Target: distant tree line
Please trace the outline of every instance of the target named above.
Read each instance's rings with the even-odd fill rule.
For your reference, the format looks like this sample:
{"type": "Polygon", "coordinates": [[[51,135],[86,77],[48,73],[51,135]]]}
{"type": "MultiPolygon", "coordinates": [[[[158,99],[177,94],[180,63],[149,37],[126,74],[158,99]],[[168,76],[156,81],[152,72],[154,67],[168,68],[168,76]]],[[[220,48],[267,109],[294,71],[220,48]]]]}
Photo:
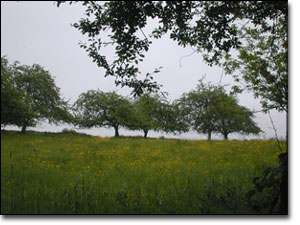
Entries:
{"type": "Polygon", "coordinates": [[[36,64],[31,66],[23,65],[17,62],[10,65],[5,57],[1,57],[1,126],[14,125],[21,127],[22,132],[25,132],[27,127],[35,127],[39,122],[47,120],[50,123],[58,123],[60,122],[69,123],[79,128],[104,127],[114,128],[115,133],[115,137],[119,137],[119,129],[122,127],[131,130],[142,130],[146,139],[150,130],[176,134],[193,130],[199,133],[208,135],[208,140],[211,140],[212,133],[218,133],[223,135],[224,139],[228,139],[228,135],[232,133],[257,134],[262,131],[257,126],[253,120],[254,114],[248,109],[238,104],[237,97],[231,94],[227,94],[223,86],[215,86],[211,84],[205,84],[201,79],[195,89],[187,93],[184,93],[180,98],[170,102],[162,95],[155,93],[145,93],[139,96],[132,98],[127,98],[120,95],[115,92],[105,92],[98,90],[91,90],[81,94],[75,103],[71,106],[62,98],[59,90],[49,72],[42,67],[36,64]]]}
{"type": "Polygon", "coordinates": [[[73,124],[81,128],[100,127],[110,127],[115,129],[115,137],[119,137],[119,128],[122,127],[131,130],[140,130],[144,132],[145,139],[150,130],[177,133],[188,131],[188,125],[182,121],[177,120],[178,116],[173,104],[167,102],[167,100],[158,94],[154,94],[146,93],[133,99],[123,97],[115,92],[103,92],[99,90],[92,90],[81,94],[73,106],[74,122],[73,124]]]}

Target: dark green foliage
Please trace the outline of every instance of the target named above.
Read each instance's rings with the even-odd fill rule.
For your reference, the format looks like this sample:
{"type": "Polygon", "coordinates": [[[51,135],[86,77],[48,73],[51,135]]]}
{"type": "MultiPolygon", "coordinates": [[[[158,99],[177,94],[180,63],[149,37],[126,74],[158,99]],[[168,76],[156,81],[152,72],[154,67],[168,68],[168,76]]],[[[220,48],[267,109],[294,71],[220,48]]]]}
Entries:
{"type": "Polygon", "coordinates": [[[91,90],[81,94],[78,99],[73,106],[75,116],[74,124],[82,128],[101,127],[111,127],[115,129],[115,136],[118,137],[119,135],[119,127],[128,127],[131,120],[132,110],[130,106],[130,101],[127,99],[119,95],[115,92],[111,92],[105,93],[101,91],[97,90],[91,90]]]}
{"type": "Polygon", "coordinates": [[[74,130],[65,128],[64,128],[62,131],[63,134],[70,135],[82,135],[78,133],[74,130]]]}
{"type": "Polygon", "coordinates": [[[239,105],[236,97],[232,95],[228,95],[225,91],[224,87],[220,86],[216,86],[209,84],[205,85],[201,79],[195,90],[193,90],[185,94],[179,99],[177,103],[185,119],[190,125],[192,129],[200,133],[208,134],[208,140],[211,140],[211,133],[221,133],[224,137],[224,139],[228,139],[228,134],[233,133],[257,134],[262,131],[256,126],[253,120],[254,115],[251,111],[244,107],[239,105]]]}
{"type": "Polygon", "coordinates": [[[263,109],[266,111],[273,109],[288,112],[288,31],[286,21],[280,17],[275,21],[277,26],[265,28],[243,28],[240,35],[243,37],[245,44],[238,49],[239,53],[238,58],[233,58],[229,55],[226,56],[226,61],[222,64],[227,73],[232,74],[236,81],[245,83],[245,88],[253,92],[255,97],[260,99],[263,109]],[[269,33],[264,34],[265,29],[269,30],[269,33]]]}
{"type": "Polygon", "coordinates": [[[144,137],[146,138],[149,130],[153,130],[158,131],[163,129],[163,120],[160,116],[164,113],[162,109],[163,109],[163,104],[161,97],[157,95],[143,94],[135,99],[132,106],[133,106],[134,111],[132,123],[130,127],[131,129],[136,130],[142,130],[144,133],[144,137]]]}
{"type": "Polygon", "coordinates": [[[130,129],[135,130],[142,130],[144,133],[144,137],[148,137],[147,136],[149,130],[169,132],[173,133],[186,131],[185,127],[187,123],[183,123],[179,118],[178,112],[175,105],[171,104],[163,97],[157,94],[152,94],[146,93],[142,95],[137,97],[136,97],[132,105],[134,112],[132,119],[130,123],[130,129]]]}
{"type": "MultiPolygon", "coordinates": [[[[134,2],[122,1],[111,1],[106,3],[84,2],[82,3],[86,8],[85,18],[83,18],[77,23],[72,25],[82,33],[88,35],[89,39],[89,43],[81,43],[80,46],[85,49],[95,63],[106,70],[106,76],[114,76],[116,79],[116,85],[128,86],[133,88],[133,93],[140,95],[145,90],[154,91],[160,87],[149,74],[143,81],[136,78],[139,71],[137,64],[142,61],[151,44],[151,38],[161,38],[162,35],[169,34],[171,39],[177,42],[179,46],[192,46],[202,53],[209,65],[218,64],[231,49],[235,49],[242,46],[243,37],[241,36],[239,31],[243,28],[256,27],[262,33],[268,34],[273,29],[277,28],[277,21],[281,19],[287,28],[287,2],[283,1],[276,2],[230,1],[160,1],[156,2],[146,1],[134,2]],[[110,60],[101,53],[101,49],[108,46],[112,46],[115,50],[116,59],[110,60]],[[157,19],[158,25],[153,29],[151,34],[147,35],[143,31],[150,19],[157,19]],[[108,40],[102,35],[105,31],[107,34],[108,40]]],[[[57,1],[58,6],[65,1],[57,1]]],[[[277,38],[272,32],[272,37],[277,38]]]]}
{"type": "Polygon", "coordinates": [[[259,128],[253,120],[254,116],[253,112],[252,112],[244,106],[240,106],[236,97],[231,95],[226,94],[225,92],[221,92],[217,98],[216,102],[217,106],[215,113],[216,118],[215,129],[224,136],[224,139],[227,140],[230,133],[254,134],[258,134],[263,131],[259,128]]]}
{"type": "Polygon", "coordinates": [[[22,115],[26,110],[26,106],[24,102],[22,101],[22,97],[23,93],[19,90],[16,88],[16,84],[14,78],[10,72],[10,66],[6,57],[1,57],[1,126],[12,125],[22,125],[22,115]]]}
{"type": "Polygon", "coordinates": [[[245,196],[249,199],[250,205],[255,211],[259,212],[263,210],[269,210],[265,212],[271,214],[273,213],[276,214],[287,214],[288,210],[287,203],[287,196],[281,196],[281,185],[287,185],[287,180],[283,182],[282,181],[287,175],[287,164],[286,166],[287,158],[287,153],[283,153],[279,155],[279,166],[270,167],[264,170],[261,176],[253,178],[254,189],[250,190],[245,196]],[[286,207],[282,207],[283,204],[286,207]],[[284,204],[281,203],[284,202],[284,204]]]}
{"type": "Polygon", "coordinates": [[[51,123],[56,123],[60,121],[66,122],[70,122],[70,115],[68,112],[68,107],[67,102],[62,99],[60,95],[60,91],[58,87],[56,87],[55,83],[49,72],[39,65],[35,64],[31,66],[21,65],[17,62],[11,65],[10,66],[5,58],[1,60],[1,65],[3,68],[3,72],[1,69],[1,80],[3,77],[3,82],[1,88],[1,98],[3,98],[3,109],[1,106],[1,124],[9,124],[21,127],[23,132],[25,132],[27,127],[34,127],[39,122],[46,119],[51,123]]]}

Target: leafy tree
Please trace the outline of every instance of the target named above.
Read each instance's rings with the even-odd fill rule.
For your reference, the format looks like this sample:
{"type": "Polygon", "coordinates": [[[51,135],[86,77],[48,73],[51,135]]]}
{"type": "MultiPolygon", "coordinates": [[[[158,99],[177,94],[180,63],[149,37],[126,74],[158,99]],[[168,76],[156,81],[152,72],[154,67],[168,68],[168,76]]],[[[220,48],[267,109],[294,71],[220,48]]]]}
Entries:
{"type": "MultiPolygon", "coordinates": [[[[46,119],[51,123],[56,123],[60,121],[67,122],[70,120],[67,103],[61,98],[59,89],[55,84],[54,80],[51,76],[49,72],[39,65],[34,63],[32,66],[22,65],[16,62],[5,69],[3,73],[8,73],[3,77],[7,76],[6,82],[12,84],[7,86],[11,88],[11,92],[13,95],[5,99],[5,105],[3,115],[1,111],[1,118],[11,113],[5,120],[9,120],[9,124],[15,125],[21,127],[23,134],[28,126],[34,127],[41,121],[46,119]],[[13,104],[16,104],[14,109],[13,104]]],[[[10,90],[6,88],[3,90],[10,90]]]]}
{"type": "Polygon", "coordinates": [[[164,132],[176,134],[178,133],[187,132],[189,129],[189,125],[185,119],[184,120],[184,116],[182,113],[179,108],[179,106],[175,101],[171,103],[165,102],[167,103],[162,104],[161,116],[160,116],[162,123],[164,132]]]}
{"type": "MultiPolygon", "coordinates": [[[[83,18],[77,23],[72,25],[82,33],[88,35],[89,39],[89,43],[81,43],[80,46],[86,50],[95,63],[106,70],[106,76],[114,76],[116,79],[116,85],[128,86],[133,88],[134,93],[141,94],[145,89],[152,90],[157,90],[159,86],[148,73],[144,80],[138,80],[137,75],[139,73],[138,64],[143,59],[151,44],[151,38],[161,38],[162,35],[169,34],[171,39],[177,42],[179,46],[184,47],[188,45],[194,47],[199,52],[204,53],[204,58],[210,65],[219,64],[224,57],[230,50],[242,46],[242,37],[238,31],[245,27],[255,27],[261,29],[262,33],[267,33],[278,25],[276,21],[281,20],[287,29],[287,2],[283,1],[274,2],[270,1],[265,2],[243,1],[157,1],[111,1],[103,3],[99,3],[89,1],[81,3],[86,7],[85,19],[83,18]],[[142,31],[150,20],[155,18],[159,25],[152,30],[151,34],[147,35],[142,31]],[[113,60],[109,60],[106,56],[101,53],[101,49],[108,46],[114,48],[116,56],[113,60]],[[100,36],[106,32],[108,39],[100,36]]],[[[58,6],[65,1],[57,1],[58,6]]]]}
{"type": "Polygon", "coordinates": [[[215,126],[216,131],[222,134],[225,140],[227,140],[230,133],[256,134],[260,133],[262,129],[258,128],[253,120],[255,114],[245,107],[239,105],[237,100],[233,95],[228,95],[224,92],[220,92],[216,100],[216,106],[215,117],[216,115],[215,122],[215,126]]]}
{"type": "Polygon", "coordinates": [[[174,133],[184,131],[184,127],[178,119],[175,108],[172,104],[168,103],[166,99],[157,94],[146,93],[140,96],[137,96],[133,104],[134,112],[133,120],[130,125],[130,129],[137,130],[142,130],[144,133],[144,137],[146,138],[149,130],[169,132],[173,132],[174,133]]]}
{"type": "Polygon", "coordinates": [[[263,108],[266,112],[272,109],[288,112],[288,55],[287,46],[288,36],[287,27],[283,19],[279,18],[276,26],[264,28],[244,28],[239,32],[244,41],[244,46],[241,46],[238,50],[238,58],[233,58],[230,54],[226,55],[226,61],[222,64],[228,74],[232,74],[237,82],[244,82],[247,89],[253,92],[255,97],[260,99],[263,108]],[[269,33],[264,34],[264,29],[270,29],[269,33]]]}
{"type": "Polygon", "coordinates": [[[160,121],[161,107],[162,103],[160,98],[158,95],[152,96],[149,94],[144,94],[142,95],[137,97],[134,102],[133,104],[134,112],[133,120],[130,127],[135,130],[142,130],[144,133],[144,137],[146,138],[149,130],[153,130],[158,131],[162,128],[161,119],[160,121]]]}
{"type": "Polygon", "coordinates": [[[198,92],[199,96],[195,91],[191,91],[191,92],[183,94],[181,98],[180,98],[177,103],[179,109],[180,109],[181,113],[180,113],[190,126],[190,128],[198,132],[199,133],[208,134],[208,140],[211,140],[211,135],[215,130],[214,124],[213,123],[214,115],[212,111],[213,109],[214,108],[204,104],[209,100],[202,97],[198,92]]]}
{"type": "Polygon", "coordinates": [[[178,100],[178,104],[181,105],[182,114],[184,114],[185,118],[193,129],[199,133],[208,134],[208,140],[211,140],[211,133],[223,133],[224,139],[228,139],[228,134],[233,133],[245,133],[247,134],[252,133],[256,134],[261,131],[255,124],[252,119],[254,114],[246,108],[239,105],[236,98],[234,96],[226,94],[223,86],[216,86],[209,84],[205,85],[201,79],[195,90],[186,93],[178,100]]]}
{"type": "Polygon", "coordinates": [[[129,126],[128,121],[130,121],[132,113],[131,105],[129,100],[119,95],[115,92],[111,92],[105,93],[99,90],[92,90],[81,94],[78,99],[73,105],[75,121],[75,124],[82,128],[101,127],[110,127],[114,128],[115,132],[115,137],[119,137],[119,128],[129,126]]]}
{"type": "Polygon", "coordinates": [[[16,85],[14,79],[14,78],[10,72],[10,67],[8,61],[6,57],[1,57],[1,126],[12,125],[20,125],[22,124],[21,117],[22,119],[22,114],[25,110],[26,112],[26,107],[24,103],[22,101],[22,92],[15,87],[16,85]]]}

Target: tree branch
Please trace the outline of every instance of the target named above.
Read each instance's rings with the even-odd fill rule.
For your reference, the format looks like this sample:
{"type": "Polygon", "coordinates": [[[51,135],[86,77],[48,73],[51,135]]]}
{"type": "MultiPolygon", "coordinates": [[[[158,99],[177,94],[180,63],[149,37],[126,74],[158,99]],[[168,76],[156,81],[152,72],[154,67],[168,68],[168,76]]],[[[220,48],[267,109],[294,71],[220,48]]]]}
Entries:
{"type": "Polygon", "coordinates": [[[179,68],[183,67],[182,66],[181,62],[183,58],[188,57],[196,53],[198,51],[193,49],[193,52],[187,55],[185,55],[181,57],[180,56],[179,63],[179,68]]]}
{"type": "Polygon", "coordinates": [[[269,118],[271,122],[275,135],[275,136],[277,143],[278,146],[281,153],[283,152],[281,147],[280,144],[277,133],[277,131],[274,124],[269,111],[268,112],[269,118]]]}

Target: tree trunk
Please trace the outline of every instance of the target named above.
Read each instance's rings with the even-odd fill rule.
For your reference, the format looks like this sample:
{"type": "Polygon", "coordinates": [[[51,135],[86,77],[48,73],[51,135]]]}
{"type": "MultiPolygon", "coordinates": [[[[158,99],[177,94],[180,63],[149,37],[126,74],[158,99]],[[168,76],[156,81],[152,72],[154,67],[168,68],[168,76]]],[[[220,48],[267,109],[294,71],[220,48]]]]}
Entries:
{"type": "Polygon", "coordinates": [[[286,152],[288,152],[288,111],[286,111],[286,152]]]}
{"type": "Polygon", "coordinates": [[[118,127],[114,127],[115,131],[115,136],[113,137],[119,137],[118,127]]]}
{"type": "Polygon", "coordinates": [[[148,130],[143,130],[144,132],[144,138],[147,138],[148,130]]]}
{"type": "Polygon", "coordinates": [[[208,134],[208,141],[211,141],[211,131],[209,131],[208,134]]]}
{"type": "Polygon", "coordinates": [[[27,127],[25,123],[22,127],[22,130],[21,131],[23,134],[26,133],[26,127],[27,127]]]}
{"type": "Polygon", "coordinates": [[[224,134],[224,140],[228,140],[228,133],[224,133],[223,136],[224,134]]]}

